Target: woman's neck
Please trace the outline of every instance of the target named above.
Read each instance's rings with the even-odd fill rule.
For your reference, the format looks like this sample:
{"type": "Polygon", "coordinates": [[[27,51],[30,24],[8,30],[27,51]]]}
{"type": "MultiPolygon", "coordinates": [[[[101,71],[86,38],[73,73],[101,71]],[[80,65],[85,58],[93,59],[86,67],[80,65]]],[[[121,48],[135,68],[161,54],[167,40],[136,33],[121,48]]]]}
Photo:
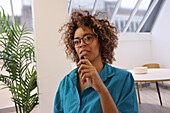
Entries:
{"type": "Polygon", "coordinates": [[[96,59],[95,61],[91,62],[92,64],[96,69],[99,74],[103,69],[104,65],[104,63],[103,63],[101,58],[96,59]]]}

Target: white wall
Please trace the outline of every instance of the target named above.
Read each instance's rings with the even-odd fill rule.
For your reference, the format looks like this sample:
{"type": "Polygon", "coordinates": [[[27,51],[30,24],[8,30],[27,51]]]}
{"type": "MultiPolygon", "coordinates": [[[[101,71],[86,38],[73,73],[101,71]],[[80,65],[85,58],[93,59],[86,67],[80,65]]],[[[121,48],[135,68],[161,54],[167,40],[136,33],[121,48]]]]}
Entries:
{"type": "MultiPolygon", "coordinates": [[[[0,82],[0,113],[1,113],[2,109],[8,107],[14,106],[14,104],[11,99],[11,95],[12,96],[8,88],[2,89],[3,88],[7,86],[2,82],[0,82]]],[[[1,70],[2,63],[0,60],[0,74],[6,75],[10,75],[4,70],[5,69],[1,70]]],[[[4,50],[2,49],[4,48],[0,47],[0,51],[4,50]]]]}
{"type": "Polygon", "coordinates": [[[1,108],[10,106],[14,105],[14,104],[11,99],[11,95],[12,96],[8,88],[1,90],[1,88],[7,87],[5,85],[1,85],[5,83],[1,82],[0,83],[0,110],[1,112],[1,108]]]}
{"type": "Polygon", "coordinates": [[[157,21],[156,21],[152,31],[152,49],[153,61],[160,63],[161,67],[170,68],[170,33],[169,35],[170,31],[170,13],[169,15],[170,7],[170,0],[165,0],[165,2],[161,10],[161,11],[158,16],[157,21]]]}
{"type": "Polygon", "coordinates": [[[62,25],[68,21],[68,5],[67,0],[33,0],[33,10],[34,18],[33,16],[34,24],[35,35],[36,45],[36,56],[37,64],[38,78],[38,82],[40,94],[40,109],[39,113],[52,113],[53,111],[53,103],[56,91],[58,87],[60,80],[70,71],[71,67],[71,63],[66,59],[63,47],[59,45],[60,35],[58,32],[58,30],[61,26],[62,25]]]}
{"type": "Polygon", "coordinates": [[[152,61],[151,48],[151,39],[150,41],[151,35],[148,33],[138,33],[140,34],[134,33],[126,33],[124,34],[120,34],[119,38],[118,47],[115,52],[115,54],[116,62],[113,62],[113,66],[114,66],[127,69],[133,69],[135,67],[144,65],[146,63],[150,63],[152,61]]]}

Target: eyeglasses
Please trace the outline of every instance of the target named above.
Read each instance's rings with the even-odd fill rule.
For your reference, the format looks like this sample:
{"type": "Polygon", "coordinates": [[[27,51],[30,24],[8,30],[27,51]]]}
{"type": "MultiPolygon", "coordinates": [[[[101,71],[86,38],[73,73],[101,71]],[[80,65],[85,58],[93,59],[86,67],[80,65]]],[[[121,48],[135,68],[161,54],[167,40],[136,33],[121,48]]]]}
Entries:
{"type": "Polygon", "coordinates": [[[88,33],[90,34],[85,34],[83,38],[78,38],[78,37],[73,39],[73,45],[76,47],[80,47],[81,41],[81,40],[86,44],[91,44],[93,42],[95,34],[92,34],[88,33]]]}

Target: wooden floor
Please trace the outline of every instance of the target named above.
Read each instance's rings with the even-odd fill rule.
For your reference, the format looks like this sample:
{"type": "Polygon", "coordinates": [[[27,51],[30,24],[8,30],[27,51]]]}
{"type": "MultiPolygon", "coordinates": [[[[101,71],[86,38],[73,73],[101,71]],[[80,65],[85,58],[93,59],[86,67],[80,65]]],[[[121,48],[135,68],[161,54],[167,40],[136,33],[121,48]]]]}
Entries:
{"type": "Polygon", "coordinates": [[[141,103],[140,105],[139,103],[139,113],[170,113],[170,82],[164,82],[165,86],[167,86],[167,89],[163,89],[161,83],[159,83],[159,87],[162,100],[162,104],[163,104],[161,107],[160,102],[158,96],[158,94],[156,90],[156,83],[150,83],[150,84],[147,88],[145,87],[142,88],[142,91],[140,91],[141,103]]]}

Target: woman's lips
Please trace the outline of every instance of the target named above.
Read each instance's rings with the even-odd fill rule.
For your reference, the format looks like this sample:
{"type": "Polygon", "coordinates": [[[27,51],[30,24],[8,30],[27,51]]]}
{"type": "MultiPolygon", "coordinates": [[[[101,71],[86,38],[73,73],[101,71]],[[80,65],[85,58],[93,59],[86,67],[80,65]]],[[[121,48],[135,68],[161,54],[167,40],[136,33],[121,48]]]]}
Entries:
{"type": "Polygon", "coordinates": [[[83,56],[89,53],[89,51],[84,51],[80,52],[80,55],[83,56]]]}

